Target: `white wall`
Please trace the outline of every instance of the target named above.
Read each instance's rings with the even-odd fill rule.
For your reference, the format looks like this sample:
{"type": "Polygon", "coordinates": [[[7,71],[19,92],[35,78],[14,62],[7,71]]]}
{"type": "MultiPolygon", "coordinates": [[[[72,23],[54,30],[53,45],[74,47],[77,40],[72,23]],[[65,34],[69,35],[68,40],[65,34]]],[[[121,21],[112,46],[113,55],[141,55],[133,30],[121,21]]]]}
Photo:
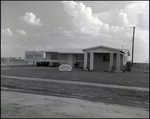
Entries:
{"type": "Polygon", "coordinates": [[[67,63],[68,64],[72,67],[73,67],[73,54],[68,54],[67,63]]]}
{"type": "Polygon", "coordinates": [[[100,69],[105,70],[109,70],[109,61],[103,61],[103,56],[105,55],[109,56],[109,54],[107,53],[94,53],[94,69],[100,69]]]}

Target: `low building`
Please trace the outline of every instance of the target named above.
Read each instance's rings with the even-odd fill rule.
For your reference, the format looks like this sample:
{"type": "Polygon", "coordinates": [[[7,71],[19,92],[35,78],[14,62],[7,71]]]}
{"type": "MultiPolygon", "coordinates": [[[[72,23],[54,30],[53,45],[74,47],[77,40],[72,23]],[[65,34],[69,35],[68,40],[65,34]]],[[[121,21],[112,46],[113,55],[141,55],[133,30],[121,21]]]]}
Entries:
{"type": "Polygon", "coordinates": [[[71,51],[26,51],[25,56],[25,61],[31,61],[35,62],[40,61],[48,61],[51,66],[54,62],[57,62],[61,64],[68,64],[73,67],[76,66],[73,64],[77,63],[80,65],[77,67],[81,67],[85,69],[85,71],[88,67],[91,70],[111,70],[111,67],[116,65],[117,71],[120,71],[124,64],[126,64],[127,61],[129,56],[130,56],[130,51],[127,49],[119,49],[100,45],[102,46],[91,47],[76,51],[75,50],[71,51]]]}

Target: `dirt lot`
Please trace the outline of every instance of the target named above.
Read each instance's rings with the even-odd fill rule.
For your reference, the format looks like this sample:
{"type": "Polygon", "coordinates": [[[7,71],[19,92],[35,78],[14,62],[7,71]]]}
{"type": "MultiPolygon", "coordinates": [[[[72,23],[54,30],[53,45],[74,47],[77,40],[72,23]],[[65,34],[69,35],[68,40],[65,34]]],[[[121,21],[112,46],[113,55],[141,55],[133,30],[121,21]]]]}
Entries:
{"type": "Polygon", "coordinates": [[[1,96],[2,94],[1,101],[1,118],[119,118],[117,117],[122,118],[126,117],[133,118],[148,118],[149,114],[148,110],[140,108],[126,107],[128,106],[112,105],[113,104],[107,105],[102,103],[98,103],[72,98],[65,98],[53,96],[47,96],[34,94],[24,93],[1,91],[1,96]]]}

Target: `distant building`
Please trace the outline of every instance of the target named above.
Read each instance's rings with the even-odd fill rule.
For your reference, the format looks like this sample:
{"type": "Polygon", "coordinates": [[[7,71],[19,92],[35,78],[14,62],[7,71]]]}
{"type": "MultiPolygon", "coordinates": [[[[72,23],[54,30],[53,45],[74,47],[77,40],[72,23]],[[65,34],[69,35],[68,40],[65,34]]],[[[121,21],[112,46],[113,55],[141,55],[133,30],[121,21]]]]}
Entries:
{"type": "Polygon", "coordinates": [[[113,65],[117,67],[117,71],[120,71],[123,66],[127,61],[129,56],[130,56],[130,51],[127,49],[119,49],[100,45],[102,46],[91,47],[76,51],[75,50],[65,51],[26,51],[25,54],[25,61],[31,61],[35,62],[42,61],[46,61],[50,62],[50,66],[51,64],[52,66],[53,62],[57,62],[61,64],[68,64],[73,67],[75,63],[79,63],[79,67],[83,67],[83,69],[86,69],[88,66],[90,70],[111,70],[111,68],[113,65]]]}

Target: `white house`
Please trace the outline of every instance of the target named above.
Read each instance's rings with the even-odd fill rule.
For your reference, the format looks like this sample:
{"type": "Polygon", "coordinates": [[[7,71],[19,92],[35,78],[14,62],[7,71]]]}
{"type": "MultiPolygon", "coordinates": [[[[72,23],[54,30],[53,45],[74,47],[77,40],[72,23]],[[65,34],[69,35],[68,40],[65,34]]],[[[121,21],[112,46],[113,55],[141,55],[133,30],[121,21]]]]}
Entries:
{"type": "Polygon", "coordinates": [[[62,51],[64,50],[58,51],[26,51],[25,54],[25,61],[30,61],[34,62],[41,61],[49,61],[51,66],[53,62],[58,62],[61,64],[68,64],[73,67],[74,67],[74,63],[78,62],[80,63],[80,67],[83,67],[85,70],[88,66],[90,70],[111,70],[111,68],[113,65],[117,67],[117,71],[120,71],[123,66],[127,61],[129,56],[130,56],[130,51],[127,49],[119,49],[101,45],[99,46],[98,46],[87,48],[80,50],[70,50],[62,51]]]}
{"type": "Polygon", "coordinates": [[[92,47],[84,49],[83,48],[84,54],[84,68],[85,70],[87,66],[91,69],[89,70],[102,69],[111,70],[111,68],[114,64],[115,67],[116,65],[117,71],[120,71],[123,66],[127,61],[128,60],[128,56],[130,56],[130,53],[128,49],[119,49],[106,46],[102,46],[102,45],[100,46],[92,47]]]}

